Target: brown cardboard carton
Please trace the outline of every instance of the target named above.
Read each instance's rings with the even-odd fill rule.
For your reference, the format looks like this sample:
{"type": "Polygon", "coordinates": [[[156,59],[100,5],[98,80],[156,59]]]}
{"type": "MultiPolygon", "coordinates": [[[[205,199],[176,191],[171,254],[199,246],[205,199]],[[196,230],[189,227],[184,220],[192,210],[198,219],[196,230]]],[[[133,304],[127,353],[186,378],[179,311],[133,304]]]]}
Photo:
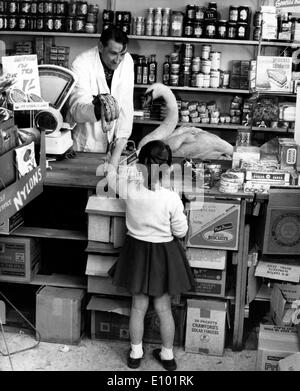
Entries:
{"type": "Polygon", "coordinates": [[[84,316],[83,312],[84,306],[85,290],[81,289],[65,288],[47,286],[39,290],[36,297],[36,330],[40,333],[42,341],[49,342],[69,344],[77,344],[80,340],[83,331],[84,323],[84,316]]]}
{"type": "Polygon", "coordinates": [[[296,329],[293,327],[287,327],[261,324],[260,327],[258,339],[258,349],[257,354],[256,369],[260,371],[278,371],[279,367],[279,361],[291,354],[299,352],[299,341],[296,329]]]}
{"type": "Polygon", "coordinates": [[[279,361],[279,371],[300,371],[300,353],[294,353],[296,354],[292,354],[279,361]]]}
{"type": "Polygon", "coordinates": [[[187,352],[221,356],[224,352],[225,339],[226,317],[227,303],[222,301],[187,299],[187,318],[186,327],[185,350],[187,352]]]}
{"type": "Polygon", "coordinates": [[[41,251],[40,239],[8,236],[0,236],[0,281],[17,282],[30,282],[33,276],[38,272],[40,267],[41,251]]]}
{"type": "Polygon", "coordinates": [[[12,216],[2,223],[0,223],[0,234],[7,235],[11,234],[13,231],[24,223],[24,219],[22,210],[18,211],[20,212],[17,212],[12,216]]]}

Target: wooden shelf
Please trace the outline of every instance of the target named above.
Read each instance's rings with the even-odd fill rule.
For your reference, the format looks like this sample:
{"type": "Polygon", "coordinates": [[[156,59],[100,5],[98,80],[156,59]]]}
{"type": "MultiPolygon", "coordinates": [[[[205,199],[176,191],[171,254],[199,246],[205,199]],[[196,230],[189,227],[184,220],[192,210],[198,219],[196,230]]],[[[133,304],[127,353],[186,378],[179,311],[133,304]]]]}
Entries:
{"type": "Polygon", "coordinates": [[[212,296],[207,295],[203,295],[202,293],[190,291],[191,292],[185,292],[181,295],[188,296],[195,296],[199,297],[200,296],[205,299],[209,299],[224,300],[228,300],[235,301],[235,294],[234,289],[229,289],[226,293],[224,297],[217,296],[211,295],[212,296]]]}
{"type": "Polygon", "coordinates": [[[37,31],[33,32],[34,31],[0,31],[0,35],[12,35],[21,36],[19,35],[26,36],[49,36],[60,37],[89,38],[100,38],[101,34],[89,33],[79,33],[59,32],[48,32],[40,31],[42,32],[37,31]]]}
{"type": "Polygon", "coordinates": [[[34,237],[54,239],[77,240],[83,241],[87,240],[87,233],[75,230],[54,229],[50,228],[30,227],[22,226],[13,231],[12,235],[17,236],[23,236],[34,237]]]}
{"type": "MultiPolygon", "coordinates": [[[[202,92],[217,93],[224,94],[222,93],[237,94],[251,94],[250,90],[239,89],[221,88],[203,88],[197,87],[177,86],[169,86],[168,84],[167,88],[168,87],[172,90],[178,91],[193,92],[202,92]]],[[[141,89],[145,89],[150,87],[152,85],[147,85],[135,84],[134,88],[141,89]]]]}
{"type": "Polygon", "coordinates": [[[86,278],[86,276],[83,277],[79,276],[64,275],[60,274],[44,275],[36,274],[30,284],[33,285],[47,285],[61,287],[77,288],[81,288],[86,289],[87,285],[86,278]]]}
{"type": "Polygon", "coordinates": [[[254,300],[257,301],[266,301],[266,302],[270,301],[270,297],[272,289],[273,288],[268,287],[266,284],[262,284],[259,290],[256,295],[256,296],[254,300]]]}

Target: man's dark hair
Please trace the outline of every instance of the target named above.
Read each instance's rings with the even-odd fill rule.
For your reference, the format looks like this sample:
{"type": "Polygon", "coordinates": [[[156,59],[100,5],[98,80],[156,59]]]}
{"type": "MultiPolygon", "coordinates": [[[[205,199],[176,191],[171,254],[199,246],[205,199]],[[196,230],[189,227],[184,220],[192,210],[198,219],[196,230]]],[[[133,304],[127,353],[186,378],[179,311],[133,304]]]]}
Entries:
{"type": "Polygon", "coordinates": [[[118,43],[122,44],[124,48],[128,43],[128,37],[126,33],[120,28],[114,25],[110,26],[104,30],[103,30],[100,38],[100,42],[102,43],[104,47],[107,46],[109,40],[113,40],[118,43]]]}

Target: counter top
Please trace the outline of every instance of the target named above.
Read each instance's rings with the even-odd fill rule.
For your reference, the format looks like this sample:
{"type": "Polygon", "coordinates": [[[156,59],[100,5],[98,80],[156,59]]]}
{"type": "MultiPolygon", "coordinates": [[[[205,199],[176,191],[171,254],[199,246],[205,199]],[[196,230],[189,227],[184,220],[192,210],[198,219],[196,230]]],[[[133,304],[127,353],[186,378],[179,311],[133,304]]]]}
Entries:
{"type": "MultiPolygon", "coordinates": [[[[105,154],[103,153],[77,152],[75,157],[58,161],[49,162],[50,169],[48,167],[46,177],[44,184],[45,186],[66,187],[83,188],[95,190],[98,183],[102,176],[96,176],[97,167],[104,162],[105,154]]],[[[230,194],[232,193],[222,193],[215,187],[209,189],[205,189],[205,195],[224,199],[228,198],[232,199],[243,198],[251,201],[254,197],[254,194],[241,192],[230,194]]]]}

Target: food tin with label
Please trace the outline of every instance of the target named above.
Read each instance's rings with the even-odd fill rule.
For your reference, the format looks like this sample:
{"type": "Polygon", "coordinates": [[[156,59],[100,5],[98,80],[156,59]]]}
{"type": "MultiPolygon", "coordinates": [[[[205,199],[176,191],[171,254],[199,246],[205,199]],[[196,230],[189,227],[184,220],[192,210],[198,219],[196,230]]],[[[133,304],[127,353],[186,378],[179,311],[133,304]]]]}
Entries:
{"type": "Polygon", "coordinates": [[[181,12],[173,11],[171,17],[171,36],[176,37],[181,37],[183,32],[183,26],[184,14],[181,12]]]}
{"type": "Polygon", "coordinates": [[[187,37],[192,37],[194,34],[194,22],[191,20],[187,20],[184,27],[184,36],[187,37]]]}
{"type": "Polygon", "coordinates": [[[203,23],[200,21],[195,21],[194,24],[194,37],[199,38],[201,38],[203,35],[203,23]]]}
{"type": "Polygon", "coordinates": [[[174,52],[170,54],[170,62],[173,63],[179,63],[180,55],[180,53],[178,52],[174,52]]]}
{"type": "Polygon", "coordinates": [[[179,75],[175,74],[171,74],[170,77],[170,85],[173,86],[178,86],[179,82],[179,75]]]}
{"type": "Polygon", "coordinates": [[[96,4],[88,4],[88,13],[93,13],[97,15],[98,15],[99,10],[99,6],[96,4]]]}
{"type": "Polygon", "coordinates": [[[235,23],[229,22],[228,25],[228,39],[236,39],[237,33],[237,23],[235,23]]]}
{"type": "Polygon", "coordinates": [[[44,31],[44,17],[42,16],[37,16],[36,23],[36,27],[37,31],[44,31]]]}
{"type": "Polygon", "coordinates": [[[187,5],[186,8],[186,16],[187,20],[193,21],[195,19],[196,7],[195,5],[187,5]]]}
{"type": "Polygon", "coordinates": [[[53,13],[53,3],[54,5],[53,1],[44,1],[44,15],[48,15],[52,17],[53,13]]]}
{"type": "Polygon", "coordinates": [[[247,23],[242,22],[238,22],[237,25],[237,29],[236,38],[242,40],[247,39],[248,25],[247,23]]]}
{"type": "Polygon", "coordinates": [[[88,11],[88,3],[86,2],[81,1],[77,1],[76,4],[76,15],[80,17],[85,17],[87,15],[88,11]]]}
{"type": "Polygon", "coordinates": [[[216,37],[216,23],[218,23],[214,20],[207,20],[205,26],[205,37],[211,39],[216,37]]]}
{"type": "Polygon", "coordinates": [[[107,23],[113,23],[114,19],[114,11],[110,10],[108,10],[104,9],[102,15],[102,20],[107,23]]]}
{"type": "Polygon", "coordinates": [[[250,10],[249,6],[240,6],[238,9],[238,22],[242,22],[249,23],[250,15],[250,10]]]}
{"type": "Polygon", "coordinates": [[[8,30],[12,31],[17,30],[18,25],[18,21],[17,16],[13,15],[8,15],[8,30]]]}
{"type": "Polygon", "coordinates": [[[180,64],[178,63],[171,63],[170,69],[170,73],[173,74],[179,74],[180,68],[180,64]]]}
{"type": "Polygon", "coordinates": [[[203,7],[197,6],[195,8],[195,20],[198,21],[203,21],[205,16],[205,9],[203,7]]]}
{"type": "Polygon", "coordinates": [[[80,33],[85,31],[85,18],[83,17],[77,17],[75,18],[74,27],[74,31],[79,33],[80,31],[80,33]]]}
{"type": "Polygon", "coordinates": [[[220,71],[220,87],[223,88],[228,88],[229,86],[230,76],[230,72],[228,71],[220,71]]]}
{"type": "Polygon", "coordinates": [[[210,55],[211,47],[211,45],[202,45],[201,52],[201,59],[209,59],[210,55]]]}
{"type": "Polygon", "coordinates": [[[44,30],[50,32],[54,31],[54,24],[53,17],[51,16],[47,16],[49,17],[44,17],[44,30]]]}
{"type": "Polygon", "coordinates": [[[256,27],[261,27],[262,19],[262,12],[258,11],[256,11],[253,18],[253,25],[256,27]]]}
{"type": "Polygon", "coordinates": [[[220,69],[221,53],[221,52],[216,51],[212,51],[210,52],[211,68],[213,70],[218,70],[220,69]]]}
{"type": "Polygon", "coordinates": [[[196,87],[203,88],[204,84],[204,74],[202,73],[198,73],[196,77],[196,87]]]}
{"type": "Polygon", "coordinates": [[[209,76],[211,69],[211,60],[203,60],[202,58],[201,65],[201,71],[202,73],[207,75],[208,74],[209,76]]]}
{"type": "Polygon", "coordinates": [[[54,16],[53,24],[54,22],[53,30],[56,32],[60,32],[64,31],[64,18],[60,16],[54,16]]]}
{"type": "Polygon", "coordinates": [[[229,11],[229,22],[236,22],[238,21],[239,11],[238,7],[234,6],[230,6],[229,11]]]}
{"type": "Polygon", "coordinates": [[[217,38],[222,39],[226,39],[227,37],[227,20],[220,20],[218,21],[217,32],[217,38]]]}
{"type": "Polygon", "coordinates": [[[97,15],[93,13],[88,13],[87,16],[87,23],[96,23],[97,21],[97,15]]]}
{"type": "Polygon", "coordinates": [[[56,4],[55,11],[56,15],[62,16],[66,15],[67,7],[67,3],[64,1],[57,1],[56,4]]]}
{"type": "Polygon", "coordinates": [[[26,15],[30,14],[31,10],[31,2],[28,0],[23,0],[25,1],[21,1],[20,6],[20,10],[19,10],[21,14],[26,14],[26,15]]]}
{"type": "Polygon", "coordinates": [[[85,32],[88,33],[95,33],[97,30],[97,25],[92,23],[86,23],[85,26],[85,32]]]}
{"type": "Polygon", "coordinates": [[[196,73],[200,72],[200,66],[201,62],[200,57],[194,57],[192,60],[192,72],[196,72],[196,73]]]}
{"type": "Polygon", "coordinates": [[[213,88],[219,88],[220,84],[220,72],[217,70],[211,70],[210,75],[210,87],[213,88]]]}
{"type": "Polygon", "coordinates": [[[28,22],[29,21],[28,16],[22,15],[21,14],[18,18],[18,30],[21,31],[27,31],[29,29],[28,22]]]}

